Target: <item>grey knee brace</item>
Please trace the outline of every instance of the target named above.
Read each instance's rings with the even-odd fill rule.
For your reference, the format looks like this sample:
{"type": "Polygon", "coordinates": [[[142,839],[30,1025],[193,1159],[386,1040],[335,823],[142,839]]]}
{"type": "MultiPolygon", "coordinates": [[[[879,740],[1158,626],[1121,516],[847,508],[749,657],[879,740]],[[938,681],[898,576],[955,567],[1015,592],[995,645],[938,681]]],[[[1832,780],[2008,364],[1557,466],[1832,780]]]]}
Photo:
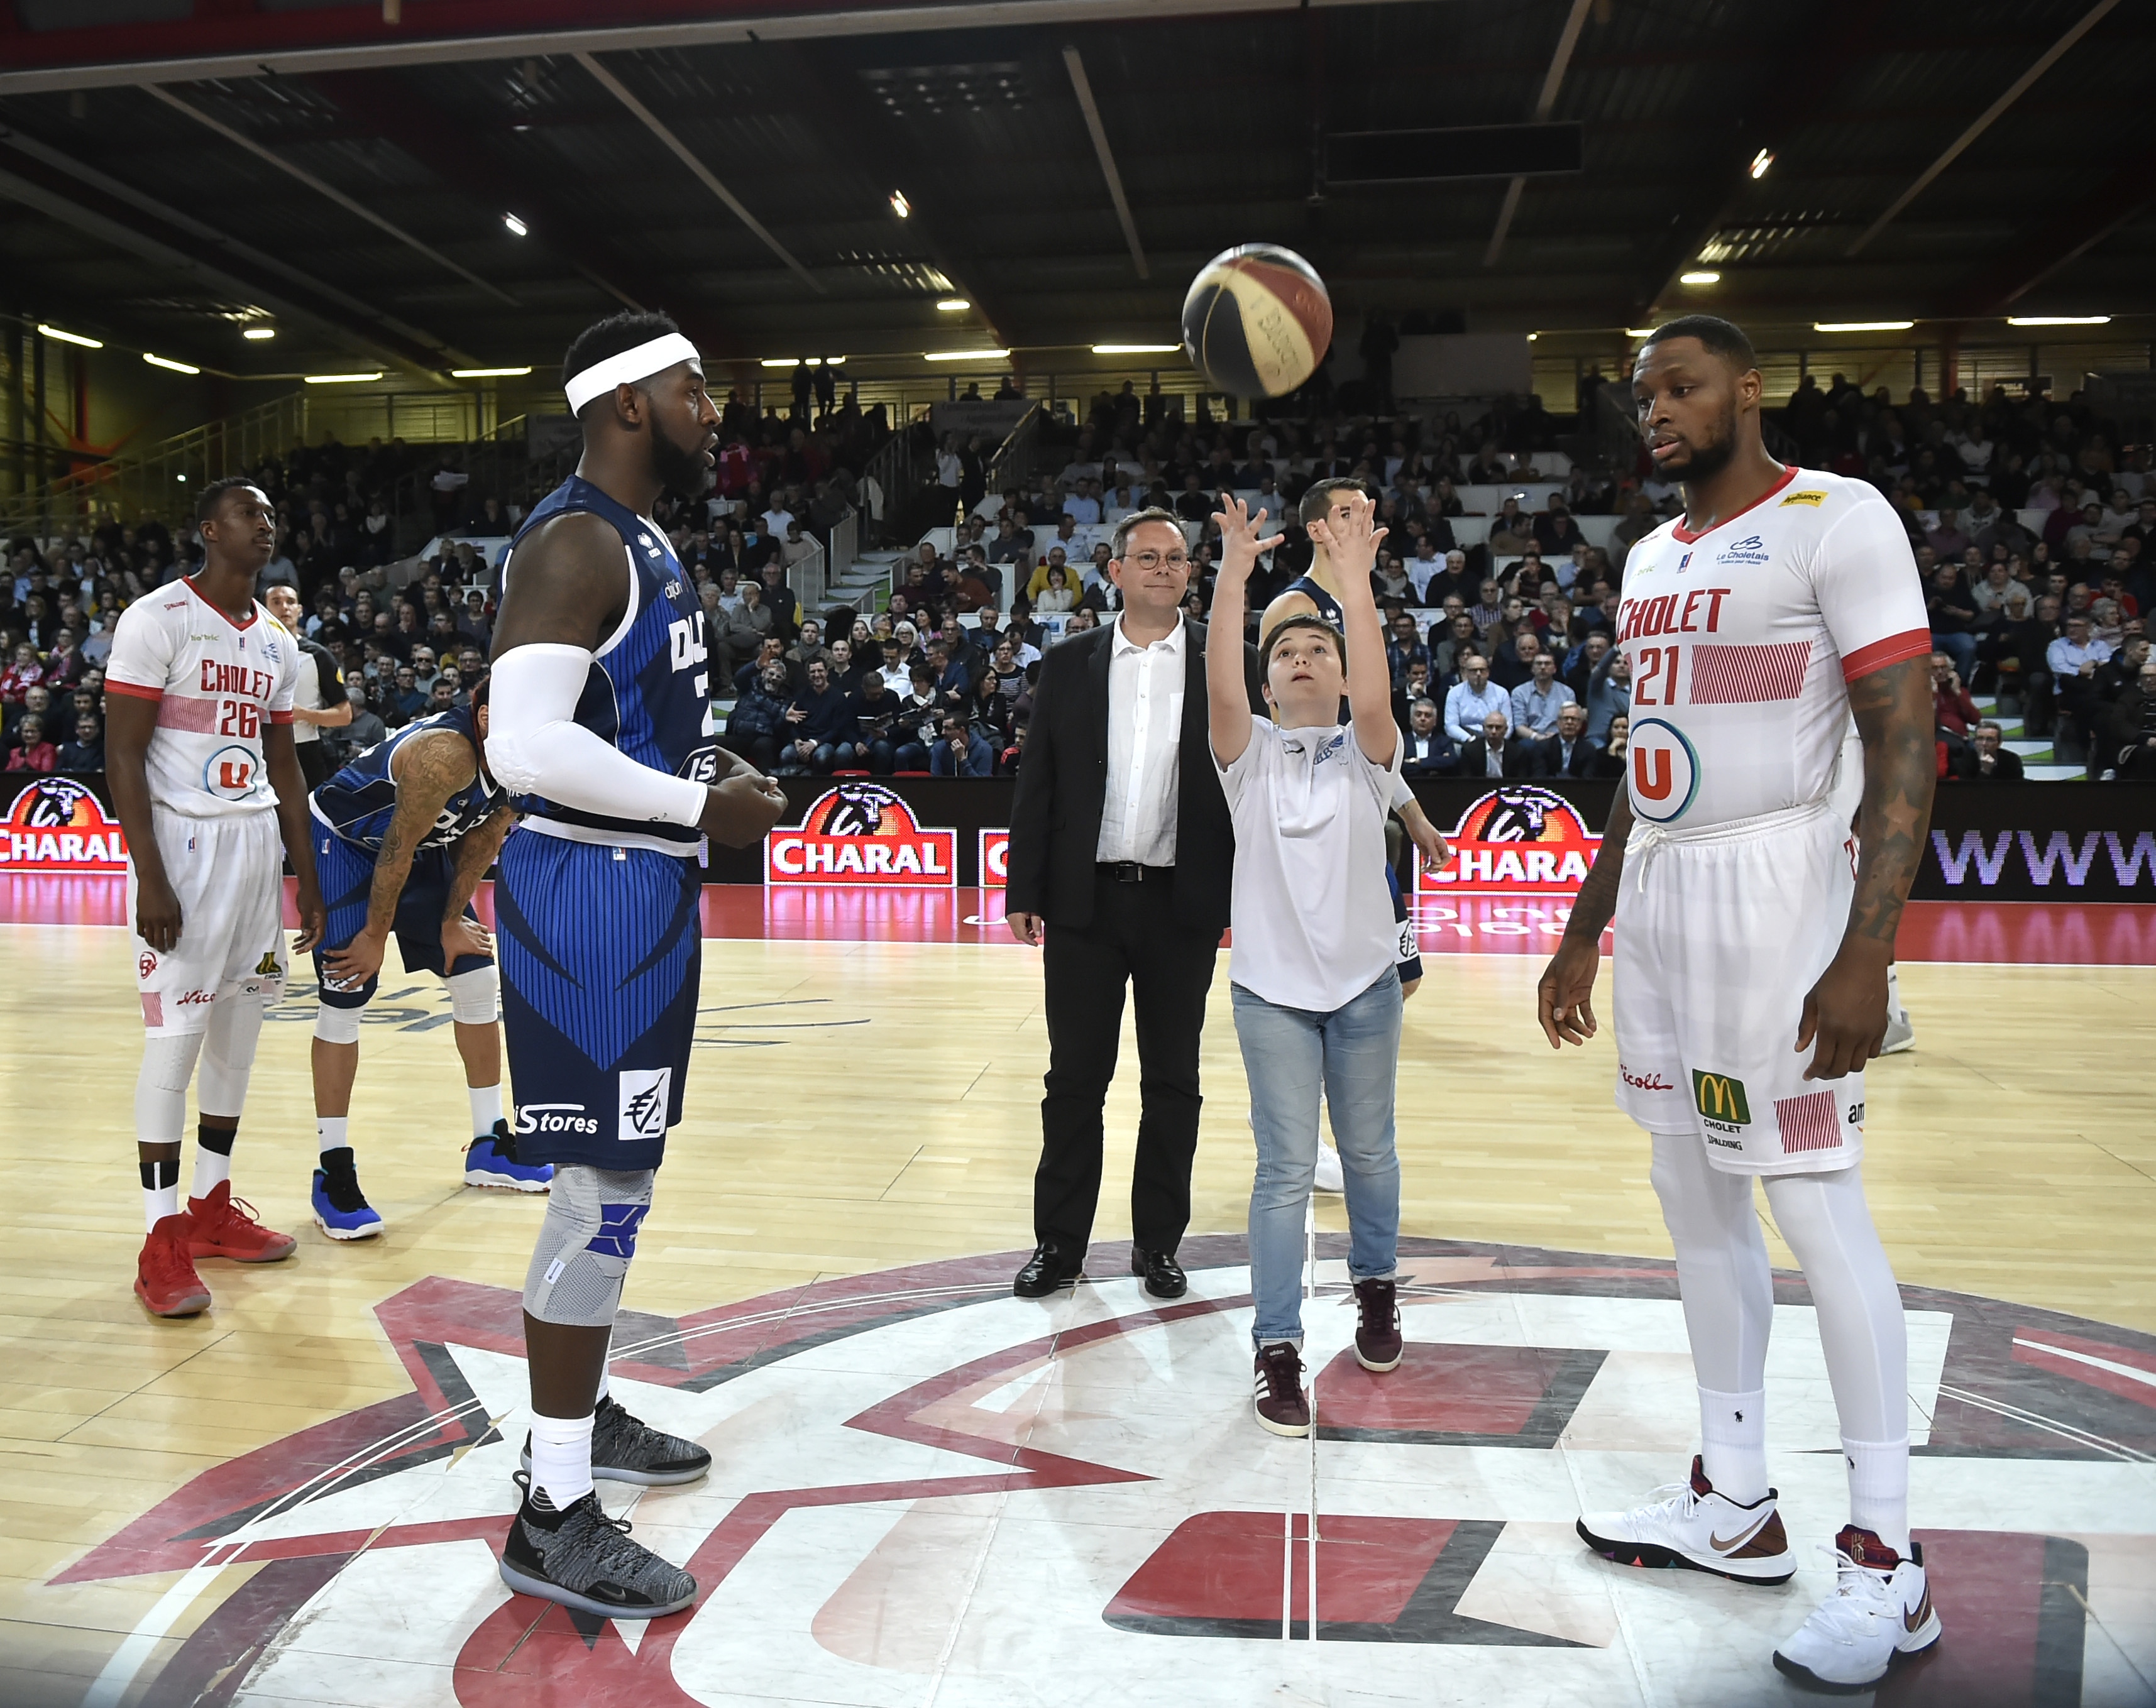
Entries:
{"type": "Polygon", "coordinates": [[[656,1171],[607,1171],[583,1165],[557,1164],[548,1203],[525,1287],[524,1309],[536,1320],[563,1326],[599,1327],[613,1325],[640,1224],[650,1205],[656,1171]]]}

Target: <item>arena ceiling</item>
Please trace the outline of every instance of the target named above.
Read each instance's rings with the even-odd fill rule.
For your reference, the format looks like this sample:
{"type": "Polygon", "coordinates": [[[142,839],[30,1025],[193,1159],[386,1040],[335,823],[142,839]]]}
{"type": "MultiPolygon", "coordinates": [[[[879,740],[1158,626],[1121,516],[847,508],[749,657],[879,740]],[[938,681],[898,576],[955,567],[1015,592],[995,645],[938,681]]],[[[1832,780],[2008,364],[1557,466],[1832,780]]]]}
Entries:
{"type": "Polygon", "coordinates": [[[1097,343],[1173,343],[1182,288],[1206,257],[1235,243],[1270,239],[1309,255],[1348,316],[1378,305],[1446,331],[1617,328],[1694,304],[1759,324],[1907,319],[1995,326],[2003,315],[2156,312],[2156,155],[2146,105],[2156,61],[2156,8],[2118,0],[0,0],[0,306],[239,376],[361,365],[430,371],[552,362],[579,326],[624,303],[667,308],[720,359],[1008,346],[1044,366],[1097,343]]]}

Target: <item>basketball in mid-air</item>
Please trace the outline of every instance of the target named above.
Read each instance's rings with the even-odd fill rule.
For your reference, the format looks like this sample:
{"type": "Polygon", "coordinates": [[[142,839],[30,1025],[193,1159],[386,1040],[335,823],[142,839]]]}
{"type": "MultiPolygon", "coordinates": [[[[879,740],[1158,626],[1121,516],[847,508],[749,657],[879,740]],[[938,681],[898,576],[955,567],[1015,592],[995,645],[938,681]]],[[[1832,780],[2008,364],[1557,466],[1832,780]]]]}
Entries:
{"type": "Polygon", "coordinates": [[[1305,383],[1324,359],[1332,339],[1333,317],[1327,286],[1309,263],[1294,252],[1271,244],[1250,244],[1225,249],[1199,270],[1187,295],[1182,313],[1183,342],[1192,361],[1214,389],[1238,397],[1281,397],[1305,383]]]}

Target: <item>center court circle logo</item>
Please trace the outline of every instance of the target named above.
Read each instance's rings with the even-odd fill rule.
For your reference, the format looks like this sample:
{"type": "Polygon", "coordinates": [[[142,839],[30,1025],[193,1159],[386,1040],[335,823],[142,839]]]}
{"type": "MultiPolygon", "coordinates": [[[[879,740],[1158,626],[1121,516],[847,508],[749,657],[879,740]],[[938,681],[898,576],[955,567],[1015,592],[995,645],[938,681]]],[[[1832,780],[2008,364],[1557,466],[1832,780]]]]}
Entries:
{"type": "MultiPolygon", "coordinates": [[[[681,1316],[625,1319],[610,1367],[613,1393],[638,1416],[713,1450],[708,1483],[643,1493],[603,1484],[603,1500],[699,1581],[691,1614],[632,1626],[573,1616],[504,1589],[495,1558],[513,1508],[527,1395],[518,1291],[429,1277],[376,1306],[412,1388],[212,1468],[58,1574],[44,1592],[151,1573],[187,1574],[146,1618],[172,1639],[157,1699],[185,1700],[174,1681],[234,1677],[238,1700],[345,1700],[356,1656],[422,1695],[470,1708],[530,1708],[536,1677],[562,1702],[880,1704],[924,1697],[971,1705],[1041,1701],[1040,1680],[1083,1675],[1106,1695],[1258,1701],[1286,1665],[1317,1666],[1329,1690],[1435,1705],[1630,1698],[1651,1670],[1667,1702],[1763,1701],[1769,1648],[1834,1582],[1822,1566],[1758,1621],[1707,1578],[1619,1568],[1583,1548],[1570,1523],[1578,1505],[1637,1499],[1645,1466],[1680,1467],[1696,1446],[1697,1401],[1671,1264],[1653,1259],[1408,1238],[1399,1250],[1406,1362],[1383,1377],[1355,1364],[1342,1238],[1325,1235],[1306,1352],[1318,1392],[1318,1647],[1299,1663],[1247,1643],[1306,1634],[1309,1449],[1265,1435],[1249,1417],[1251,1302],[1241,1240],[1207,1235],[1183,1242],[1191,1294],[1168,1305],[1146,1297],[1111,1249],[1099,1280],[1050,1303],[1010,1296],[1011,1252],[848,1277],[681,1316]]],[[[2130,1700],[2081,1675],[2101,1624],[2144,1672],[2156,1659],[2139,1587],[2156,1545],[2156,1492],[2140,1475],[2156,1449],[2156,1336],[2016,1305],[1907,1286],[1912,1436],[1922,1454],[1918,1533],[1949,1639],[1922,1670],[1922,1700],[2010,1708],[2130,1700]]],[[[1807,1559],[1845,1516],[1838,1434],[1808,1294],[1784,1275],[1768,1403],[1793,1542],[1807,1559]]]]}
{"type": "Polygon", "coordinates": [[[1697,797],[1700,772],[1697,754],[1686,736],[1673,725],[1657,717],[1635,721],[1630,736],[1630,790],[1634,816],[1655,823],[1668,823],[1681,817],[1697,797]]]}

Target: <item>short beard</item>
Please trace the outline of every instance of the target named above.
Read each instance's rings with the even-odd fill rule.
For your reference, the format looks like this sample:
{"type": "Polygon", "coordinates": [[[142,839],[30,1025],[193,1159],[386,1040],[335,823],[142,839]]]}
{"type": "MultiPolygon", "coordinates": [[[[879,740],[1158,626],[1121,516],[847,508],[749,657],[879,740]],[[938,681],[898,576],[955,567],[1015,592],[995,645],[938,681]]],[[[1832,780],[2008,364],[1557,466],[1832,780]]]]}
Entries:
{"type": "Polygon", "coordinates": [[[673,442],[654,423],[651,428],[651,464],[653,474],[665,489],[690,500],[702,496],[716,486],[716,468],[705,461],[701,446],[688,450],[673,442]]]}
{"type": "Polygon", "coordinates": [[[1733,459],[1736,448],[1736,412],[1732,406],[1722,421],[1720,436],[1705,445],[1693,449],[1685,467],[1671,471],[1681,484],[1691,485],[1708,483],[1725,470],[1733,459]]]}

